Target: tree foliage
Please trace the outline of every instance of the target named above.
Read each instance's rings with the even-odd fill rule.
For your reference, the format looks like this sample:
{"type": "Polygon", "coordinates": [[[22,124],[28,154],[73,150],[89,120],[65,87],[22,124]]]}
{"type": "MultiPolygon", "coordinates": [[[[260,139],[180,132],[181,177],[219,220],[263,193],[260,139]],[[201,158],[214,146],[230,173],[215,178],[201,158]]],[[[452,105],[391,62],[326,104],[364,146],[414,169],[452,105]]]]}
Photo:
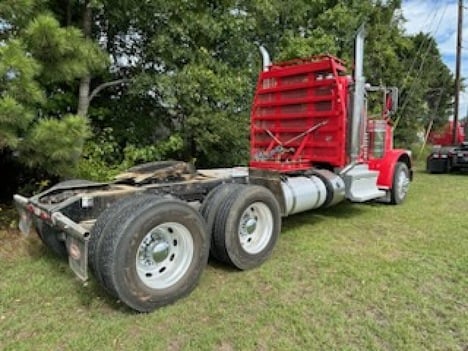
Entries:
{"type": "Polygon", "coordinates": [[[41,64],[41,71],[38,79],[42,82],[47,84],[65,82],[71,82],[88,74],[103,70],[107,63],[106,58],[96,44],[88,39],[84,38],[83,34],[77,27],[60,27],[59,23],[53,16],[42,14],[34,18],[25,29],[22,36],[30,54],[41,64]]]}
{"type": "Polygon", "coordinates": [[[39,165],[60,173],[75,160],[90,126],[96,138],[88,141],[79,169],[81,173],[93,176],[92,167],[122,168],[137,162],[155,159],[178,158],[195,162],[199,167],[246,164],[248,153],[248,121],[253,92],[261,65],[258,45],[266,46],[275,61],[324,53],[330,53],[346,60],[348,67],[352,68],[353,42],[356,31],[363,22],[367,28],[365,72],[368,81],[375,85],[398,86],[401,90],[401,108],[397,118],[397,143],[406,147],[417,139],[417,133],[432,120],[438,125],[447,121],[453,95],[453,77],[442,61],[434,39],[429,34],[407,35],[404,31],[400,0],[255,0],[207,0],[178,1],[148,0],[143,3],[129,0],[19,0],[4,0],[0,5],[1,40],[0,81],[0,147],[23,152],[25,165],[39,165]],[[83,99],[82,87],[87,104],[80,114],[87,114],[90,122],[72,116],[83,99]],[[47,159],[43,155],[55,155],[47,159]]]}
{"type": "Polygon", "coordinates": [[[85,38],[78,28],[70,27],[61,27],[47,7],[45,1],[30,1],[21,2],[11,1],[1,2],[2,43],[0,49],[0,146],[3,155],[13,152],[16,156],[14,163],[18,162],[28,167],[41,169],[50,174],[72,175],[74,165],[78,161],[85,139],[91,135],[88,119],[72,115],[75,111],[74,101],[68,104],[63,104],[63,96],[70,94],[76,80],[86,74],[104,69],[107,59],[96,43],[85,38]]]}

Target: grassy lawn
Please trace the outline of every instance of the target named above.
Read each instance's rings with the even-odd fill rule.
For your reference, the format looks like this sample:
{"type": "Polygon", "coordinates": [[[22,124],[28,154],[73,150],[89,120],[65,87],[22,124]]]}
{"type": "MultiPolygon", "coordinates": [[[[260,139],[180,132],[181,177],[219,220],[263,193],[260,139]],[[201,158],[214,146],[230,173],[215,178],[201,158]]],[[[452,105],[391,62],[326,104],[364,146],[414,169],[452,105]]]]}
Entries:
{"type": "Polygon", "coordinates": [[[0,349],[11,350],[298,350],[468,350],[468,175],[429,175],[417,171],[407,201],[401,206],[374,204],[342,204],[334,208],[297,215],[284,220],[282,235],[271,259],[258,269],[246,272],[236,272],[213,262],[208,265],[196,290],[188,297],[172,305],[149,314],[135,314],[116,301],[110,299],[92,279],[86,286],[76,280],[66,263],[50,254],[34,236],[25,239],[12,227],[11,216],[7,210],[0,211],[0,349]]]}

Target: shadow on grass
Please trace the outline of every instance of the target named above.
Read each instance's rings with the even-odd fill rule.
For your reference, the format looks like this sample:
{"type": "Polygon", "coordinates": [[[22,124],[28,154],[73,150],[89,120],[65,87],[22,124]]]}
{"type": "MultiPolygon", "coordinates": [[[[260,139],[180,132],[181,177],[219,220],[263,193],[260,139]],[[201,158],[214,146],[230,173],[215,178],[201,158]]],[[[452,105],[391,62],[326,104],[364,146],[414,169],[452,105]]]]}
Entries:
{"type": "MultiPolygon", "coordinates": [[[[88,271],[88,280],[84,283],[75,276],[68,264],[68,259],[56,255],[43,244],[38,237],[34,237],[27,240],[27,253],[32,260],[41,260],[46,272],[52,276],[60,278],[64,284],[69,284],[74,286],[69,290],[74,295],[69,298],[75,300],[79,300],[79,306],[90,311],[99,305],[108,306],[107,310],[111,313],[114,312],[135,313],[108,293],[104,288],[99,285],[94,276],[88,271]]],[[[32,231],[31,236],[38,236],[32,231]]]]}
{"type": "MultiPolygon", "coordinates": [[[[46,266],[46,271],[52,275],[59,276],[64,284],[71,284],[75,285],[68,291],[72,293],[71,299],[78,301],[79,307],[91,311],[98,308],[101,313],[132,315],[139,313],[131,309],[114,297],[103,287],[99,283],[94,276],[90,274],[88,282],[84,283],[74,277],[66,259],[58,257],[54,254],[41,243],[36,233],[32,233],[35,237],[29,241],[27,246],[29,255],[33,259],[42,260],[46,266]]],[[[358,216],[365,210],[348,202],[344,202],[334,207],[323,209],[309,211],[283,219],[283,231],[296,228],[306,224],[314,224],[332,218],[345,220],[350,217],[358,216]]],[[[234,274],[239,273],[240,271],[210,256],[208,263],[210,268],[223,274],[225,273],[234,274]]]]}
{"type": "Polygon", "coordinates": [[[420,166],[422,167],[415,167],[414,166],[413,171],[415,175],[419,175],[440,176],[448,176],[459,175],[463,175],[467,176],[468,174],[468,167],[458,169],[450,171],[449,173],[430,173],[426,170],[425,166],[420,166]]]}
{"type": "MultiPolygon", "coordinates": [[[[293,215],[282,219],[282,232],[289,230],[293,230],[307,224],[316,224],[329,218],[345,219],[350,217],[357,216],[363,212],[364,210],[348,202],[344,202],[333,207],[323,209],[313,210],[293,215]]],[[[229,273],[236,273],[241,271],[220,261],[210,255],[208,263],[214,269],[229,273]]]]}
{"type": "MultiPolygon", "coordinates": [[[[79,292],[77,295],[80,301],[82,306],[90,310],[94,309],[97,305],[101,305],[105,307],[104,311],[106,310],[110,313],[117,312],[127,314],[137,314],[138,312],[134,311],[124,304],[120,302],[120,300],[111,295],[109,292],[96,281],[95,277],[90,275],[87,282],[83,283],[76,279],[76,284],[82,286],[77,286],[77,291],[79,292]]],[[[100,308],[102,313],[103,308],[100,308]]]]}
{"type": "MultiPolygon", "coordinates": [[[[98,309],[100,313],[132,315],[140,314],[140,312],[135,311],[124,304],[105,289],[88,270],[88,279],[85,283],[76,278],[68,265],[67,259],[59,257],[53,253],[37,239],[38,248],[34,247],[31,248],[31,257],[36,260],[41,260],[45,266],[45,270],[52,276],[58,277],[65,284],[74,285],[69,290],[73,296],[70,299],[79,301],[77,307],[91,311],[98,309]]],[[[210,268],[221,272],[222,274],[227,273],[232,274],[240,271],[210,257],[209,262],[210,268]]]]}
{"type": "Polygon", "coordinates": [[[218,260],[210,255],[208,262],[208,265],[213,268],[217,270],[220,270],[224,272],[239,272],[239,270],[233,267],[232,267],[225,263],[218,260]]]}
{"type": "Polygon", "coordinates": [[[301,226],[305,224],[315,224],[322,221],[329,219],[327,218],[341,219],[345,219],[353,217],[358,215],[364,212],[363,209],[350,202],[343,202],[333,207],[314,210],[312,210],[290,216],[290,217],[283,218],[283,231],[296,229],[301,226]]]}

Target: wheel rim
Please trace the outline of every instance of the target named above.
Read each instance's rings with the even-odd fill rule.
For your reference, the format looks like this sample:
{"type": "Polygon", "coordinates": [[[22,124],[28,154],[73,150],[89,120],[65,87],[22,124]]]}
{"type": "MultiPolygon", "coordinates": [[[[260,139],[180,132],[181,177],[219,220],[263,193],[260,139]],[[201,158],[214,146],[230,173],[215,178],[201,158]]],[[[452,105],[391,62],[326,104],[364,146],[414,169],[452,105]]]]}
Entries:
{"type": "Polygon", "coordinates": [[[194,254],[194,243],[189,229],[180,223],[168,222],[159,225],[155,227],[146,234],[140,243],[136,256],[136,266],[138,276],[145,285],[153,289],[162,289],[167,288],[175,284],[182,278],[189,268],[194,254]]]}
{"type": "Polygon", "coordinates": [[[273,231],[273,216],[271,211],[267,205],[261,202],[255,202],[248,207],[242,214],[239,227],[239,239],[242,247],[248,254],[256,254],[263,250],[268,244],[271,238],[273,231]]]}
{"type": "Polygon", "coordinates": [[[406,198],[405,197],[408,191],[410,181],[408,176],[405,171],[401,171],[398,175],[397,182],[397,193],[400,199],[406,198]]]}

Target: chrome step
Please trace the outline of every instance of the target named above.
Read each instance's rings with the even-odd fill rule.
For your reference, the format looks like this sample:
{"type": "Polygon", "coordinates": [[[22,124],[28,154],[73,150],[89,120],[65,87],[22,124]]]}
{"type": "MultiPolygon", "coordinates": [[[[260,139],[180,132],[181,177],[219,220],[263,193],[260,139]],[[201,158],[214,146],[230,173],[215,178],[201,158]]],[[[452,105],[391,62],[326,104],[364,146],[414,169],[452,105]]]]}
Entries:
{"type": "Polygon", "coordinates": [[[377,179],[379,175],[379,171],[370,170],[366,164],[360,164],[353,167],[342,176],[345,183],[346,191],[346,198],[353,202],[365,202],[385,196],[386,192],[377,188],[377,179]]]}

